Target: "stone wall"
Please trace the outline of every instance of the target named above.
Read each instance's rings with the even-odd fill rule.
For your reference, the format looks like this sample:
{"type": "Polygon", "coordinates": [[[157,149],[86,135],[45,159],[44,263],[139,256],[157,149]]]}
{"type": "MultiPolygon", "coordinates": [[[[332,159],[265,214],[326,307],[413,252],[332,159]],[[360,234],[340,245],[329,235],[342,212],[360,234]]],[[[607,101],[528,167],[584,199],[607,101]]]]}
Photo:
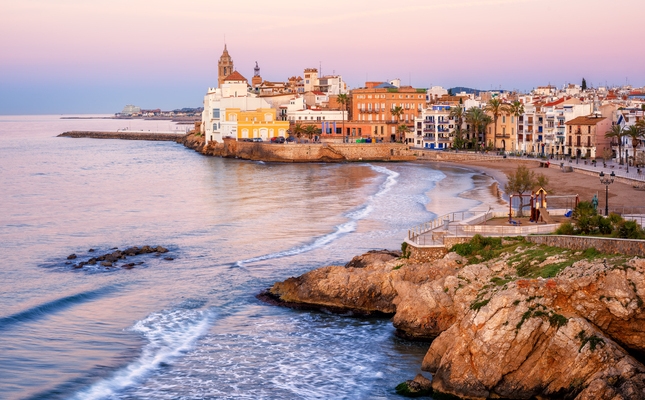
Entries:
{"type": "Polygon", "coordinates": [[[296,144],[290,143],[278,144],[251,142],[244,142],[232,140],[224,140],[224,143],[209,144],[202,153],[209,155],[238,158],[257,161],[290,162],[336,162],[385,161],[412,161],[416,159],[405,145],[393,143],[376,143],[318,144],[296,144]]]}
{"type": "Polygon", "coordinates": [[[611,254],[622,254],[630,256],[638,256],[645,257],[645,240],[620,239],[608,238],[601,238],[577,236],[568,236],[564,235],[550,236],[535,235],[537,236],[526,236],[527,241],[538,244],[544,244],[550,246],[565,248],[578,251],[583,251],[589,248],[594,248],[599,252],[611,254]]]}
{"type": "Polygon", "coordinates": [[[423,247],[417,247],[410,245],[407,247],[410,251],[410,260],[420,263],[424,263],[443,258],[448,252],[447,248],[443,246],[423,247]]]}

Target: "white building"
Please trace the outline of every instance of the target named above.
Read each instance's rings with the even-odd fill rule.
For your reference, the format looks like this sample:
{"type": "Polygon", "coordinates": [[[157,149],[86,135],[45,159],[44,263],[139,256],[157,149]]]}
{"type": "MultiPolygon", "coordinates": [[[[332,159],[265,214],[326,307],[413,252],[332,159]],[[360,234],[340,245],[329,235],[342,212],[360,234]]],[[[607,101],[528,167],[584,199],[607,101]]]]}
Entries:
{"type": "Polygon", "coordinates": [[[238,73],[234,72],[222,83],[221,88],[209,88],[204,100],[204,109],[202,115],[202,133],[205,138],[205,144],[214,141],[222,143],[224,137],[238,137],[237,126],[237,121],[227,117],[227,109],[235,109],[239,111],[248,111],[260,109],[267,109],[271,108],[269,103],[263,99],[248,91],[248,83],[246,79],[238,73]]]}

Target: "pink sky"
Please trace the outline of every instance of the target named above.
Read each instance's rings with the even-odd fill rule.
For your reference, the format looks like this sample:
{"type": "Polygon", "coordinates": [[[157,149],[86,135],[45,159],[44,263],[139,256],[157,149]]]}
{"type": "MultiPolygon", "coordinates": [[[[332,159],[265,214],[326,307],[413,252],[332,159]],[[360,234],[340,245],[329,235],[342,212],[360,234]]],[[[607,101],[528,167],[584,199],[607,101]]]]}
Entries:
{"type": "Polygon", "coordinates": [[[250,79],[255,61],[260,65],[264,80],[285,80],[288,76],[301,75],[304,68],[322,66],[323,74],[340,73],[352,88],[360,86],[367,80],[399,79],[418,88],[432,85],[529,90],[537,85],[579,83],[583,77],[593,86],[620,84],[645,85],[645,64],[640,27],[645,5],[641,0],[539,0],[434,0],[391,2],[386,0],[305,2],[301,0],[221,2],[201,0],[172,1],[78,0],[3,0],[0,19],[0,113],[48,111],[28,100],[40,92],[58,98],[57,104],[69,104],[72,113],[75,98],[83,98],[83,105],[94,102],[96,108],[87,112],[116,112],[126,103],[165,108],[200,106],[206,87],[215,85],[217,60],[226,41],[237,70],[250,79]]]}

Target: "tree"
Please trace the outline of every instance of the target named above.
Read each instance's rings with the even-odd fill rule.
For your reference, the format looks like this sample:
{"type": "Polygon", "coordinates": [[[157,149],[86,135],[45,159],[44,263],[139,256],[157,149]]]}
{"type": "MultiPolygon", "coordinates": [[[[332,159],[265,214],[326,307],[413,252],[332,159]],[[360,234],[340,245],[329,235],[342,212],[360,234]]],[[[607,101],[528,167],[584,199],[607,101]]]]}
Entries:
{"type": "Polygon", "coordinates": [[[466,141],[464,138],[463,131],[460,129],[456,129],[454,138],[453,143],[453,147],[456,149],[463,149],[466,143],[466,141]]]}
{"type": "Polygon", "coordinates": [[[348,103],[349,105],[349,98],[347,94],[339,94],[337,97],[337,101],[342,108],[342,135],[345,136],[345,128],[344,123],[345,119],[345,115],[347,108],[348,103]]]}
{"type": "Polygon", "coordinates": [[[396,118],[397,122],[400,121],[402,114],[403,116],[404,111],[403,107],[399,106],[394,106],[390,111],[391,115],[392,113],[393,118],[396,118]]]}
{"type": "Polygon", "coordinates": [[[616,138],[618,142],[619,164],[621,165],[623,164],[622,157],[622,139],[625,135],[625,133],[623,127],[619,125],[613,125],[610,131],[606,133],[606,137],[613,138],[611,139],[616,138]]]}
{"type": "Polygon", "coordinates": [[[319,133],[319,128],[318,128],[314,125],[310,125],[312,124],[304,126],[303,131],[303,132],[310,140],[314,138],[312,137],[319,133]]]}
{"type": "Polygon", "coordinates": [[[546,189],[548,186],[548,178],[542,174],[536,175],[534,171],[530,171],[525,165],[519,165],[515,172],[507,174],[507,182],[504,188],[507,194],[519,194],[519,201],[520,203],[518,212],[518,216],[521,217],[523,208],[527,206],[524,205],[524,193],[533,191],[535,189],[542,187],[546,189]]]}
{"type": "MultiPolygon", "coordinates": [[[[516,100],[510,104],[509,109],[509,113],[514,116],[515,116],[515,122],[516,126],[515,127],[515,131],[516,135],[518,134],[519,130],[518,131],[519,121],[519,116],[524,114],[524,107],[523,105],[520,101],[516,100]]],[[[523,134],[523,138],[525,137],[523,134]]]]}
{"type": "Polygon", "coordinates": [[[297,123],[294,125],[293,134],[298,138],[299,138],[303,135],[304,131],[304,128],[302,124],[301,123],[297,123]]]}
{"type": "Polygon", "coordinates": [[[583,76],[581,86],[582,91],[588,90],[587,89],[587,84],[585,79],[583,76]]]}
{"type": "Polygon", "coordinates": [[[456,106],[456,107],[451,108],[450,112],[449,117],[454,119],[455,121],[456,129],[461,129],[463,122],[465,114],[465,110],[464,108],[460,106],[456,106]]]}
{"type": "Polygon", "coordinates": [[[635,155],[636,150],[640,143],[640,141],[643,137],[645,133],[637,126],[636,125],[632,125],[628,127],[628,128],[624,130],[625,136],[627,136],[631,138],[632,142],[632,146],[634,154],[632,155],[635,155]]]}
{"type": "Polygon", "coordinates": [[[476,107],[472,107],[467,110],[464,116],[465,120],[470,127],[472,134],[473,148],[477,149],[479,143],[479,139],[478,135],[480,130],[480,126],[482,123],[482,119],[484,115],[481,109],[476,107]]]}
{"type": "Polygon", "coordinates": [[[493,115],[494,133],[496,139],[497,135],[497,121],[500,114],[505,113],[510,113],[510,107],[508,104],[504,104],[501,100],[495,97],[490,100],[486,105],[485,110],[493,115]]]}
{"type": "Polygon", "coordinates": [[[405,135],[408,131],[409,133],[409,128],[404,124],[402,124],[397,127],[397,133],[399,134],[399,138],[402,143],[405,143],[405,135]]]}

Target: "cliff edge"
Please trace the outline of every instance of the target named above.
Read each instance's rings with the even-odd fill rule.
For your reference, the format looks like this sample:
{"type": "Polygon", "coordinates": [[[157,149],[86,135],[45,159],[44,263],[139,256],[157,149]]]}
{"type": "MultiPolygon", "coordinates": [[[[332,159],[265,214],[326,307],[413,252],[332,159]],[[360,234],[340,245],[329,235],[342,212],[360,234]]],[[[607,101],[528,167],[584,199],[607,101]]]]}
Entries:
{"type": "Polygon", "coordinates": [[[645,259],[617,254],[602,254],[592,249],[578,251],[533,244],[521,239],[501,239],[475,237],[470,243],[455,246],[444,258],[420,264],[393,253],[375,252],[360,256],[345,266],[324,267],[276,284],[262,295],[276,303],[291,306],[301,305],[349,314],[368,315],[379,313],[390,315],[399,335],[414,339],[433,340],[421,368],[433,374],[432,386],[435,391],[470,399],[504,398],[509,399],[553,398],[580,399],[645,399],[645,367],[641,362],[645,353],[645,316],[643,305],[645,294],[645,259]]]}

